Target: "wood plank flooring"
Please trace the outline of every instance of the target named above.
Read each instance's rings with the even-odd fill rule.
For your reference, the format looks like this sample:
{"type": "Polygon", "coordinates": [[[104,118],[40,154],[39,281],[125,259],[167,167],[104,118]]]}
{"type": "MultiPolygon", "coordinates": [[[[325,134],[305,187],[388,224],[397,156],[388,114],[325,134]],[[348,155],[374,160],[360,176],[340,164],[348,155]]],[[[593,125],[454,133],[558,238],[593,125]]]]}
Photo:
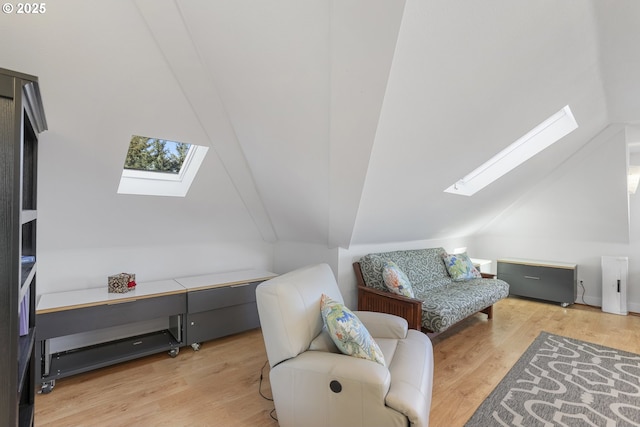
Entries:
{"type": "MultiPolygon", "coordinates": [[[[36,426],[70,427],[85,426],[213,426],[235,427],[278,426],[270,416],[274,403],[262,398],[258,391],[261,369],[266,360],[266,354],[260,330],[253,331],[204,343],[200,351],[194,352],[190,347],[182,348],[176,359],[160,354],[60,380],[52,393],[36,397],[36,426]]],[[[640,317],[605,314],[598,309],[579,305],[563,308],[557,305],[509,297],[495,306],[493,319],[489,321],[483,313],[473,316],[433,339],[435,362],[435,372],[430,423],[431,427],[454,427],[463,425],[542,330],[640,354],[640,317]]],[[[267,366],[262,391],[270,397],[267,366]]]]}

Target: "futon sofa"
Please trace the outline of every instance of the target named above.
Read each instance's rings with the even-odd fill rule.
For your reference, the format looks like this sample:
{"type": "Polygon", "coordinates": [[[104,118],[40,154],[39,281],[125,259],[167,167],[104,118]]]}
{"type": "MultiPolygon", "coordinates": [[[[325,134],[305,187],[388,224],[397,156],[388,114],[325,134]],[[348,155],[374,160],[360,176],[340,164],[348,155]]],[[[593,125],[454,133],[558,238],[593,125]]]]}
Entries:
{"type": "Polygon", "coordinates": [[[483,273],[481,278],[473,278],[462,281],[454,281],[449,274],[443,258],[448,255],[443,248],[430,248],[426,249],[406,250],[368,254],[353,264],[358,282],[358,310],[383,312],[400,316],[407,320],[410,328],[437,333],[442,332],[458,322],[478,312],[486,313],[491,320],[493,314],[493,304],[509,295],[509,285],[505,282],[483,273]],[[412,287],[414,298],[398,295],[389,291],[383,278],[383,270],[389,262],[393,263],[406,275],[412,287]]]}

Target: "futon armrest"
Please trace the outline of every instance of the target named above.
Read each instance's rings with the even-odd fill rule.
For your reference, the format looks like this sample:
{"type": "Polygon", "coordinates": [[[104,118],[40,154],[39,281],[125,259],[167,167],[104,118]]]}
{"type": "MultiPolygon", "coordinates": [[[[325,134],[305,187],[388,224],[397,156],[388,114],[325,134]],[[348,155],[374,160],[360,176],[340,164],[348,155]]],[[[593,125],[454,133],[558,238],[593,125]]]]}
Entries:
{"type": "Polygon", "coordinates": [[[492,279],[496,277],[496,275],[491,273],[487,273],[481,272],[482,279],[483,278],[487,278],[492,279]]]}
{"type": "Polygon", "coordinates": [[[358,286],[358,310],[363,311],[371,311],[395,315],[404,318],[408,323],[408,328],[413,329],[421,330],[422,308],[422,301],[418,299],[409,298],[388,292],[375,289],[364,286],[358,286]]]}
{"type": "Polygon", "coordinates": [[[411,298],[396,294],[390,292],[377,289],[366,286],[359,286],[358,291],[366,292],[373,295],[377,295],[383,298],[387,298],[397,300],[402,302],[411,303],[419,302],[421,305],[422,301],[415,298],[411,298]]]}

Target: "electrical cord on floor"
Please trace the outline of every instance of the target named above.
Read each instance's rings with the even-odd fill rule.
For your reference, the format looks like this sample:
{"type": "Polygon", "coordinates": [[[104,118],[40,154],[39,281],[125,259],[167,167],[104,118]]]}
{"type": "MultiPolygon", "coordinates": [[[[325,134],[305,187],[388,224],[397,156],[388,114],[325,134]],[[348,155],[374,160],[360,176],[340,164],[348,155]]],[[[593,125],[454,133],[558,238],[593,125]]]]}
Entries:
{"type": "MultiPolygon", "coordinates": [[[[259,388],[259,392],[260,396],[266,400],[271,401],[273,401],[273,398],[271,398],[265,395],[262,391],[262,386],[264,374],[264,370],[267,365],[268,361],[267,359],[263,365],[261,369],[260,375],[259,388]]],[[[276,410],[275,411],[275,407],[269,414],[272,419],[276,421],[278,421],[277,416],[274,415],[276,410]]]]}
{"type": "Polygon", "coordinates": [[[276,421],[278,421],[277,416],[273,415],[275,414],[275,408],[269,413],[271,414],[269,414],[272,419],[276,421]]]}
{"type": "Polygon", "coordinates": [[[585,288],[582,280],[579,281],[581,282],[579,282],[582,289],[582,294],[581,296],[582,304],[592,307],[599,308],[601,307],[594,305],[586,303],[584,299],[584,296],[586,292],[586,290],[585,288]]]}
{"type": "Polygon", "coordinates": [[[269,401],[273,401],[273,398],[269,398],[269,397],[263,394],[262,390],[262,386],[264,370],[268,362],[268,359],[263,365],[261,369],[259,385],[259,392],[260,396],[269,401]]]}

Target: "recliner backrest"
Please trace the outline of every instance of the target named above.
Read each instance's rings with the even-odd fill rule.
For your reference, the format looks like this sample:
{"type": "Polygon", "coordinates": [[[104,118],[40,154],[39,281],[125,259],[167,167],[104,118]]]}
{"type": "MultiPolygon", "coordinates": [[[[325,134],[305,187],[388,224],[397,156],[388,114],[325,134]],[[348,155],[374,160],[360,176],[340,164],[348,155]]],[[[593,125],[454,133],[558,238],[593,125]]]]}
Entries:
{"type": "Polygon", "coordinates": [[[256,294],[258,311],[270,366],[272,367],[285,360],[295,357],[308,349],[311,342],[322,331],[323,323],[320,311],[320,298],[323,293],[337,301],[344,302],[331,268],[326,264],[319,264],[290,272],[262,283],[256,288],[256,294]]]}

